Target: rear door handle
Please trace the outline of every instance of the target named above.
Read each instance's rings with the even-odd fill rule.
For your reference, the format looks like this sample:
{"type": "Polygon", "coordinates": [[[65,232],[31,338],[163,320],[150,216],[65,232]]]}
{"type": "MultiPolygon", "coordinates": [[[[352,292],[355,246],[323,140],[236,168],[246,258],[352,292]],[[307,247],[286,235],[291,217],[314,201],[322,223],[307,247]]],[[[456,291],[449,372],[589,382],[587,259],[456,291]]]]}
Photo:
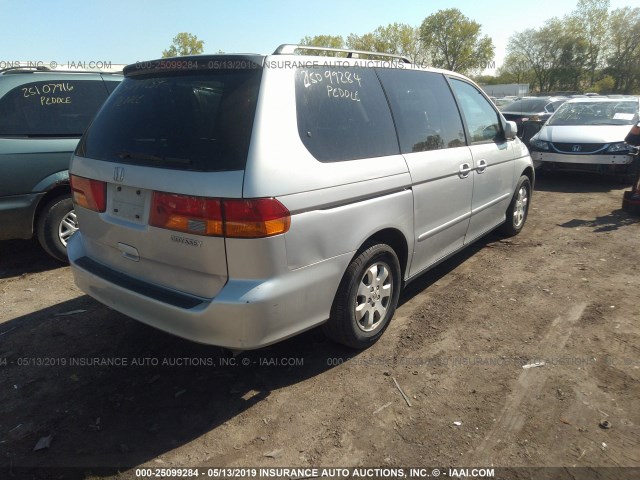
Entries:
{"type": "Polygon", "coordinates": [[[480,174],[484,173],[488,165],[486,161],[487,160],[480,160],[478,161],[478,165],[476,168],[476,172],[480,174]]]}
{"type": "Polygon", "coordinates": [[[458,174],[460,178],[464,179],[468,177],[471,171],[472,171],[471,164],[467,163],[464,163],[460,165],[458,174]]]}
{"type": "Polygon", "coordinates": [[[138,251],[135,247],[119,242],[118,241],[117,248],[121,252],[123,257],[133,261],[137,263],[140,259],[138,251]]]}

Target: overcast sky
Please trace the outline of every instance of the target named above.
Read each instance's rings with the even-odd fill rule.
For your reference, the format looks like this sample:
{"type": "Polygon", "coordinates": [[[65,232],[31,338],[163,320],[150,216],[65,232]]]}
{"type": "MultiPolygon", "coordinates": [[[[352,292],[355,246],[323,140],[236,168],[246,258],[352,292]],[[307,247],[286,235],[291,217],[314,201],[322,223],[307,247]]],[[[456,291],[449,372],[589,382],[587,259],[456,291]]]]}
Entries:
{"type": "MultiPolygon", "coordinates": [[[[221,49],[226,52],[271,53],[281,43],[296,43],[306,35],[330,34],[346,36],[351,33],[362,34],[372,31],[378,26],[396,22],[419,26],[424,18],[441,9],[456,7],[465,15],[481,24],[483,33],[491,37],[496,48],[495,59],[497,67],[502,63],[508,39],[513,33],[541,25],[552,16],[562,16],[574,10],[576,1],[540,0],[523,2],[484,0],[443,1],[411,0],[382,1],[378,0],[327,0],[311,1],[295,0],[65,0],[0,0],[0,62],[25,61],[56,61],[61,64],[70,61],[99,61],[123,64],[158,58],[177,33],[185,31],[196,35],[205,42],[205,53],[214,53],[221,49]]],[[[637,0],[611,0],[612,9],[629,4],[640,4],[637,0]]]]}

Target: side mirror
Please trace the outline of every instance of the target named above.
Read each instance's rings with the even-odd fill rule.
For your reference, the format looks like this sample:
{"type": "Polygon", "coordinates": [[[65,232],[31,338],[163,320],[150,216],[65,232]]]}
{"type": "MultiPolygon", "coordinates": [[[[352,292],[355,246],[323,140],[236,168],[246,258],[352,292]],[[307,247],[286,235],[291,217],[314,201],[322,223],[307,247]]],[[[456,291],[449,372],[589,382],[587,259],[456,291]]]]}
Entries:
{"type": "Polygon", "coordinates": [[[511,140],[516,138],[517,134],[517,126],[515,122],[511,121],[507,121],[504,125],[504,131],[505,137],[507,140],[511,140]]]}

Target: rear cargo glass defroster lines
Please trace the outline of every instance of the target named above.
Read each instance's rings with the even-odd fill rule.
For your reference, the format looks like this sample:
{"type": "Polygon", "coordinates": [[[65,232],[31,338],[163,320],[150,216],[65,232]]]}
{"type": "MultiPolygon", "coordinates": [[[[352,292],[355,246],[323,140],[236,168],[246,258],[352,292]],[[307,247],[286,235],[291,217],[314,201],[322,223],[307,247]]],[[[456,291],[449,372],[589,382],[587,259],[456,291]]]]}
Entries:
{"type": "Polygon", "coordinates": [[[78,148],[77,155],[101,160],[174,169],[198,171],[228,171],[244,169],[252,130],[262,70],[217,71],[212,73],[166,74],[162,76],[129,77],[115,90],[90,128],[78,148]]]}

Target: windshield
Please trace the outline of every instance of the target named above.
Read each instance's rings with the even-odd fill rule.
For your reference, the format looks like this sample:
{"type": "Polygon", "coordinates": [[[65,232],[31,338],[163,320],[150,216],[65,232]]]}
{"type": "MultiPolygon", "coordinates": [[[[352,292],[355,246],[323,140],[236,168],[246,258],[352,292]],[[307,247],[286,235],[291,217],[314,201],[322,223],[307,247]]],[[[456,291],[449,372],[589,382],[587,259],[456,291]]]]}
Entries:
{"type": "Polygon", "coordinates": [[[544,108],[550,102],[546,99],[540,99],[536,98],[534,99],[526,99],[518,100],[503,106],[501,110],[505,112],[532,113],[537,113],[544,112],[544,108]]]}
{"type": "Polygon", "coordinates": [[[174,169],[202,171],[243,170],[247,159],[261,75],[260,69],[247,70],[219,70],[215,72],[168,74],[161,76],[127,77],[109,98],[78,146],[77,155],[101,160],[174,169]]]}
{"type": "Polygon", "coordinates": [[[638,118],[638,101],[626,100],[628,101],[610,102],[596,101],[590,102],[568,103],[563,104],[549,120],[547,125],[630,125],[636,122],[638,118]]]}

